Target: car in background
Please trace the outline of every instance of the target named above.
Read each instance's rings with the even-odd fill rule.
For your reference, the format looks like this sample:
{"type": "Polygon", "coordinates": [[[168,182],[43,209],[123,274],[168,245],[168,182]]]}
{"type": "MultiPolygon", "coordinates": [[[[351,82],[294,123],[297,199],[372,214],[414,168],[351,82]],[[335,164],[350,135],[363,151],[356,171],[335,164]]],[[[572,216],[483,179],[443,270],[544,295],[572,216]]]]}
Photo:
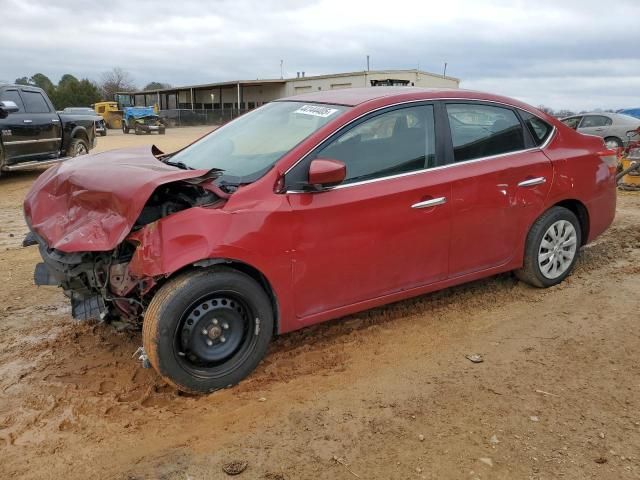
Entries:
{"type": "Polygon", "coordinates": [[[100,116],[96,114],[95,110],[93,108],[85,107],[67,107],[61,112],[70,114],[93,115],[96,119],[95,121],[96,133],[102,136],[107,136],[107,130],[104,119],[100,116]]]}
{"type": "Polygon", "coordinates": [[[124,134],[128,134],[132,129],[137,136],[143,133],[149,134],[155,132],[162,135],[165,134],[165,126],[153,107],[125,107],[123,111],[122,129],[124,134]]]}
{"type": "Polygon", "coordinates": [[[165,154],[153,146],[111,151],[61,164],[37,178],[23,206],[30,233],[23,245],[38,245],[43,261],[35,267],[36,284],[61,286],[70,301],[74,318],[126,323],[143,330],[140,360],[154,367],[169,383],[186,392],[209,392],[236,384],[258,366],[274,336],[392,302],[511,270],[534,287],[550,287],[563,281],[573,269],[581,247],[595,240],[613,221],[616,205],[616,156],[599,138],[579,134],[538,109],[509,98],[465,90],[379,87],[319,91],[277,100],[244,114],[179,151],[165,154]]]}
{"type": "Polygon", "coordinates": [[[636,129],[640,126],[640,119],[628,115],[617,113],[593,112],[562,118],[561,122],[573,129],[581,133],[598,136],[603,138],[606,146],[612,149],[624,147],[628,141],[627,132],[636,129]]]}
{"type": "Polygon", "coordinates": [[[87,154],[95,145],[95,115],[60,113],[56,112],[52,103],[45,91],[34,86],[5,84],[0,84],[0,175],[4,172],[37,168],[64,161],[71,157],[87,154]]]}

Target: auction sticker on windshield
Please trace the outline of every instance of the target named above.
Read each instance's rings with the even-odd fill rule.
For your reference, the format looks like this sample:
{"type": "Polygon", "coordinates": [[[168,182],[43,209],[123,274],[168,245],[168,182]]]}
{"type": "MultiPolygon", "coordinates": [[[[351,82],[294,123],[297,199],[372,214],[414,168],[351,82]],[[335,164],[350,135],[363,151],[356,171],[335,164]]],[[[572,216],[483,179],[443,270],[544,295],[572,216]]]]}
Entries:
{"type": "Polygon", "coordinates": [[[326,118],[330,116],[338,111],[338,109],[332,108],[316,105],[304,105],[294,112],[295,113],[309,115],[326,118]]]}

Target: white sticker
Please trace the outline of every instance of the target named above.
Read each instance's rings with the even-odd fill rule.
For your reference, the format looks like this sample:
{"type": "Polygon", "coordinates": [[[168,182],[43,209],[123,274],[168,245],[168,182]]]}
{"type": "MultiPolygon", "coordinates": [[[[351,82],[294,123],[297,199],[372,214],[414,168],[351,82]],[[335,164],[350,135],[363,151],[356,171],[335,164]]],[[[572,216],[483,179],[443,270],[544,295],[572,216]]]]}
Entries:
{"type": "Polygon", "coordinates": [[[338,109],[330,108],[322,106],[316,105],[304,105],[293,113],[296,113],[314,116],[326,118],[338,111],[338,109]]]}

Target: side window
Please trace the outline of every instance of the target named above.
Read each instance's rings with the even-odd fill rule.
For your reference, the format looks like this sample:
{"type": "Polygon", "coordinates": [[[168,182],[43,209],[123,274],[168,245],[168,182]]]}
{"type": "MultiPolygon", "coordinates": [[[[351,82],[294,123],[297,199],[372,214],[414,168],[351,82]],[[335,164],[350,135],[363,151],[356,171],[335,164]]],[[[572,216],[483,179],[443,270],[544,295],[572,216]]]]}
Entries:
{"type": "Polygon", "coordinates": [[[1,102],[6,100],[15,102],[19,109],[19,112],[23,112],[25,111],[24,107],[23,102],[17,90],[13,89],[14,90],[6,90],[1,93],[0,98],[1,102]]]}
{"type": "Polygon", "coordinates": [[[575,130],[578,126],[582,117],[569,117],[571,118],[566,118],[561,121],[570,128],[574,129],[575,130]]]}
{"type": "Polygon", "coordinates": [[[448,116],[454,151],[454,161],[459,162],[484,157],[523,150],[525,146],[522,126],[514,111],[507,108],[477,104],[447,104],[446,108],[448,116]]]}
{"type": "Polygon", "coordinates": [[[553,127],[543,120],[526,111],[518,110],[534,141],[538,146],[544,143],[552,132],[553,127]]]}
{"type": "Polygon", "coordinates": [[[583,120],[580,125],[580,128],[599,127],[607,126],[611,124],[611,119],[605,116],[599,115],[588,115],[584,117],[583,116],[583,120]]]}
{"type": "Polygon", "coordinates": [[[22,90],[22,96],[24,99],[25,106],[28,113],[46,113],[50,112],[49,106],[43,96],[40,92],[26,91],[22,90]]]}
{"type": "Polygon", "coordinates": [[[107,107],[103,106],[99,106],[97,112],[98,113],[103,113],[105,112],[105,108],[107,107]]]}
{"type": "Polygon", "coordinates": [[[419,170],[435,166],[435,138],[433,105],[424,105],[398,109],[381,114],[362,122],[337,138],[317,153],[316,157],[336,159],[346,163],[347,175],[344,184],[419,170]]]}

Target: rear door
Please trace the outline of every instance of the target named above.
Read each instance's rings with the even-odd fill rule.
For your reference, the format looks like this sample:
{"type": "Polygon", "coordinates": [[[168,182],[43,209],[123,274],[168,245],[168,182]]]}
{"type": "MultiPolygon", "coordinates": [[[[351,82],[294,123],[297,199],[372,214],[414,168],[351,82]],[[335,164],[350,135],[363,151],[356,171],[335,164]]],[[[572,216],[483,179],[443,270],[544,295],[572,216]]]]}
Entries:
{"type": "Polygon", "coordinates": [[[293,215],[294,256],[293,273],[297,317],[307,317],[445,279],[447,274],[449,240],[451,187],[445,170],[431,169],[437,165],[433,105],[424,104],[393,109],[369,115],[327,141],[287,174],[287,183],[294,185],[307,180],[308,165],[313,158],[329,158],[343,161],[347,167],[347,178],[343,184],[324,191],[311,193],[298,191],[287,192],[293,215]]]}
{"type": "Polygon", "coordinates": [[[56,157],[60,149],[62,138],[62,129],[59,118],[48,99],[39,90],[26,87],[21,87],[21,94],[26,112],[25,117],[23,121],[29,142],[27,144],[27,152],[32,159],[47,158],[56,157]]]}
{"type": "Polygon", "coordinates": [[[24,121],[29,119],[25,112],[25,108],[21,97],[18,88],[9,87],[0,92],[0,100],[4,101],[7,100],[15,102],[19,109],[18,112],[10,114],[4,119],[0,119],[1,130],[0,132],[6,160],[10,163],[17,161],[29,156],[30,138],[29,123],[24,121]]]}
{"type": "MultiPolygon", "coordinates": [[[[451,221],[450,277],[456,277],[500,266],[509,263],[521,246],[527,226],[541,213],[552,181],[553,169],[550,161],[538,147],[528,127],[515,109],[497,104],[477,102],[446,103],[442,121],[449,123],[450,142],[452,153],[451,171],[454,179],[452,184],[451,221]]],[[[539,143],[545,141],[552,132],[552,128],[544,123],[536,127],[542,129],[539,143]]]]}

